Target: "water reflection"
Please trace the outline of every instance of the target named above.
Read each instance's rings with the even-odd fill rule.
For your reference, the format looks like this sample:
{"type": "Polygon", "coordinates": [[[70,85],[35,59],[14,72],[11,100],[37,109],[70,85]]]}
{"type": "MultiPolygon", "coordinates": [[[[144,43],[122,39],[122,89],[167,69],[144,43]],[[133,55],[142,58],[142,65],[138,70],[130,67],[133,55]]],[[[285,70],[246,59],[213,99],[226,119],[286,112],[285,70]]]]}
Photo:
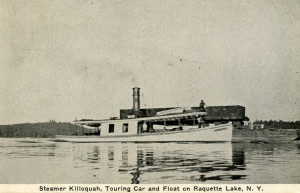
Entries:
{"type": "Polygon", "coordinates": [[[114,149],[111,147],[110,146],[108,153],[108,159],[109,161],[113,161],[114,159],[114,149]]]}
{"type": "Polygon", "coordinates": [[[134,177],[131,179],[131,184],[139,184],[140,180],[139,182],[140,172],[139,168],[138,166],[135,170],[135,171],[129,173],[134,177]]]}
{"type": "Polygon", "coordinates": [[[296,145],[298,150],[300,150],[300,144],[298,144],[296,145]]]}
{"type": "Polygon", "coordinates": [[[145,161],[147,166],[153,166],[154,164],[153,163],[154,161],[153,152],[149,151],[147,152],[146,153],[146,161],[145,161]]]}
{"type": "Polygon", "coordinates": [[[24,140],[6,139],[0,141],[0,183],[79,183],[77,184],[85,183],[126,184],[130,183],[135,184],[144,184],[215,183],[299,183],[300,176],[297,170],[300,164],[300,147],[299,143],[281,144],[225,143],[66,143],[50,142],[46,140],[24,140]],[[28,178],[28,173],[33,174],[28,178]]]}
{"type": "Polygon", "coordinates": [[[87,159],[89,163],[97,163],[97,162],[100,158],[99,148],[98,146],[94,146],[93,149],[93,151],[89,153],[88,152],[89,157],[87,159]]]}
{"type": "Polygon", "coordinates": [[[44,143],[43,141],[25,140],[16,140],[14,141],[10,140],[10,142],[2,145],[3,149],[0,153],[5,154],[8,156],[17,157],[23,157],[50,156],[55,156],[56,154],[55,149],[56,151],[56,144],[50,143],[44,143]]]}
{"type": "Polygon", "coordinates": [[[110,172],[114,172],[113,176],[119,176],[121,177],[130,174],[130,183],[136,184],[140,183],[141,179],[150,175],[155,176],[157,181],[168,182],[170,178],[176,180],[199,181],[206,181],[239,180],[245,179],[246,175],[237,173],[235,173],[246,169],[244,148],[235,147],[230,143],[209,144],[203,143],[123,143],[107,144],[103,143],[92,147],[94,153],[87,153],[87,155],[93,155],[93,157],[89,159],[97,160],[102,173],[110,172]],[[101,152],[97,150],[101,148],[101,152]],[[97,155],[97,159],[95,159],[95,155],[97,155]]]}
{"type": "Polygon", "coordinates": [[[244,148],[240,147],[242,146],[234,145],[233,143],[233,152],[232,161],[234,166],[240,166],[245,167],[245,152],[244,148]]]}

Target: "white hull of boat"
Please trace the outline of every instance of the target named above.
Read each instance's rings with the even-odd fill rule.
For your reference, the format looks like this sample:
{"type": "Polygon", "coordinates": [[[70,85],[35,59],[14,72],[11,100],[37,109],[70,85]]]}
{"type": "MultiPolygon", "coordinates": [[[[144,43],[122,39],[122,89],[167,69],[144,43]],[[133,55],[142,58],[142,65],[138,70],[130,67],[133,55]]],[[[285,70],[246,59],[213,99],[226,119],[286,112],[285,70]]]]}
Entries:
{"type": "Polygon", "coordinates": [[[192,141],[197,142],[195,141],[210,142],[228,142],[232,141],[232,135],[233,127],[231,122],[227,124],[219,125],[215,126],[211,126],[203,128],[193,128],[188,130],[178,131],[174,131],[151,133],[147,133],[132,135],[103,136],[73,136],[57,135],[56,140],[71,142],[91,142],[89,143],[98,142],[173,142],[178,141],[187,142],[192,141]]]}
{"type": "Polygon", "coordinates": [[[225,124],[214,126],[210,126],[203,128],[192,128],[188,130],[174,131],[163,132],[149,133],[138,134],[132,135],[127,135],[105,136],[72,136],[56,135],[56,140],[71,142],[91,142],[89,143],[96,142],[232,142],[232,137],[233,127],[232,123],[227,123],[229,124],[225,124]]]}

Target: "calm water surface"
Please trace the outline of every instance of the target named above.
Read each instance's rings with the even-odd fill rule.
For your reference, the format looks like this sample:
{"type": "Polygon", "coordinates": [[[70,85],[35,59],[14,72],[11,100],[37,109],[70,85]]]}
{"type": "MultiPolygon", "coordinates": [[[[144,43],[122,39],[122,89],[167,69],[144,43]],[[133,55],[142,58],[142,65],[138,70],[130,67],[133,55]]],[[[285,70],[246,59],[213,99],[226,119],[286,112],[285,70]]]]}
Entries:
{"type": "Polygon", "coordinates": [[[96,183],[150,184],[155,183],[167,184],[186,183],[253,183],[300,183],[300,144],[295,142],[278,144],[230,143],[77,143],[55,142],[45,139],[12,139],[0,138],[0,184],[29,183],[56,183],[60,184],[67,183],[89,184],[96,183]]]}

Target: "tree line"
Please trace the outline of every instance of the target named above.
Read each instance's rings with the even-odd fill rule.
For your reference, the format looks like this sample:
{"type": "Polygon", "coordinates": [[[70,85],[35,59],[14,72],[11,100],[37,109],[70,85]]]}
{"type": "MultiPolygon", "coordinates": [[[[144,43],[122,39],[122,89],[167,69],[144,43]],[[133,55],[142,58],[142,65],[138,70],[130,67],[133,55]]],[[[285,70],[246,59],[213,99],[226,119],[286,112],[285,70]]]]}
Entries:
{"type": "Polygon", "coordinates": [[[270,121],[262,120],[257,120],[252,123],[257,124],[264,124],[264,128],[269,129],[300,129],[300,121],[291,121],[291,122],[279,120],[280,121],[274,120],[268,120],[270,121]]]}
{"type": "Polygon", "coordinates": [[[50,138],[55,136],[56,135],[84,135],[84,133],[88,133],[89,131],[85,128],[69,123],[58,123],[54,121],[49,121],[51,122],[39,123],[26,123],[20,124],[4,125],[0,125],[0,137],[24,137],[45,138],[50,138]]]}

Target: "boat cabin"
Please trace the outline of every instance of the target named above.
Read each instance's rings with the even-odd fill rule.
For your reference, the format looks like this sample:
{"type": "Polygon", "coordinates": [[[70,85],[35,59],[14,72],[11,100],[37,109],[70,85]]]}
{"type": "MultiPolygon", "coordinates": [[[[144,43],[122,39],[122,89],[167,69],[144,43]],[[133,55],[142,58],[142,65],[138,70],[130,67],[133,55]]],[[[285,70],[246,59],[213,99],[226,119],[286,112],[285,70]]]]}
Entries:
{"type": "Polygon", "coordinates": [[[163,131],[182,130],[187,127],[201,127],[201,124],[203,124],[203,118],[206,114],[204,107],[204,102],[202,101],[200,105],[201,106],[200,110],[198,109],[186,108],[181,107],[164,109],[150,116],[143,116],[140,107],[140,88],[135,87],[133,90],[133,106],[132,110],[126,117],[122,117],[118,120],[115,116],[110,119],[102,120],[94,120],[86,119],[78,121],[72,122],[75,124],[85,126],[89,126],[92,128],[98,128],[100,132],[95,132],[95,134],[103,136],[132,135],[163,131]]]}
{"type": "Polygon", "coordinates": [[[202,117],[206,115],[206,112],[193,112],[189,113],[184,113],[168,115],[163,115],[159,116],[138,118],[118,119],[109,120],[77,121],[73,123],[86,126],[93,125],[99,125],[100,133],[98,133],[102,136],[106,136],[129,135],[134,135],[143,133],[147,133],[167,131],[183,130],[184,128],[201,127],[202,121],[202,117]]]}

